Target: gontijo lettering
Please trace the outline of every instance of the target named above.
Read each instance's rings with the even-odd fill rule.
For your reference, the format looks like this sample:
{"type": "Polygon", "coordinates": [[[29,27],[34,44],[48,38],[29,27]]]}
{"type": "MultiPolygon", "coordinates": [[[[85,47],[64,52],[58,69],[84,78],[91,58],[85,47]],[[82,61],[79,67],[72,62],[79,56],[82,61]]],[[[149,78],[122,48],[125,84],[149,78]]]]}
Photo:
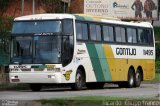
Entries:
{"type": "Polygon", "coordinates": [[[116,54],[119,55],[136,55],[136,49],[134,48],[116,48],[116,54]]]}

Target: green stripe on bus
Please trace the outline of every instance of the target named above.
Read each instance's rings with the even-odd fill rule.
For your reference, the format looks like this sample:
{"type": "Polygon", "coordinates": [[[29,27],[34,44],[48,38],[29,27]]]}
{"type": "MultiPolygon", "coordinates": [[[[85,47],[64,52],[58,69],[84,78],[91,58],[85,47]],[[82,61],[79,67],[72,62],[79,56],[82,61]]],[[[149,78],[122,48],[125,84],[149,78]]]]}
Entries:
{"type": "Polygon", "coordinates": [[[76,19],[81,20],[85,20],[85,18],[78,15],[75,15],[76,19]]]}
{"type": "Polygon", "coordinates": [[[87,44],[87,47],[89,54],[92,64],[95,74],[97,82],[98,81],[104,81],[105,80],[103,74],[99,59],[98,58],[97,50],[96,49],[94,44],[87,44]]]}
{"type": "Polygon", "coordinates": [[[31,68],[47,68],[47,66],[43,65],[35,65],[31,66],[31,68]]]}
{"type": "Polygon", "coordinates": [[[93,18],[87,16],[83,17],[86,19],[84,20],[93,21],[93,18]]]}
{"type": "Polygon", "coordinates": [[[105,54],[104,48],[102,48],[102,44],[97,44],[95,45],[98,56],[98,57],[100,61],[100,63],[102,70],[105,80],[106,81],[111,81],[111,75],[108,64],[105,54]]]}
{"type": "Polygon", "coordinates": [[[76,19],[84,21],[86,20],[89,21],[93,21],[93,18],[88,16],[83,16],[75,15],[76,19]]]}
{"type": "Polygon", "coordinates": [[[87,47],[89,54],[92,64],[95,74],[96,78],[96,80],[100,82],[101,81],[111,81],[111,76],[108,65],[104,52],[104,49],[103,49],[101,44],[87,44],[87,47]]]}

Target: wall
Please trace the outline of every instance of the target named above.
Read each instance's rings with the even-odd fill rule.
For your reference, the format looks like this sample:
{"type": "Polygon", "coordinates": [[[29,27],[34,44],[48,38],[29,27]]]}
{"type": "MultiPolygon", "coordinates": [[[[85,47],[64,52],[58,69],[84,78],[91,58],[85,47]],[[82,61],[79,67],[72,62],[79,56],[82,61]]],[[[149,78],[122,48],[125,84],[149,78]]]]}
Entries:
{"type": "Polygon", "coordinates": [[[85,0],[71,0],[70,7],[69,6],[69,11],[72,13],[83,13],[83,12],[84,8],[83,10],[84,5],[83,7],[84,1],[85,0]]]}

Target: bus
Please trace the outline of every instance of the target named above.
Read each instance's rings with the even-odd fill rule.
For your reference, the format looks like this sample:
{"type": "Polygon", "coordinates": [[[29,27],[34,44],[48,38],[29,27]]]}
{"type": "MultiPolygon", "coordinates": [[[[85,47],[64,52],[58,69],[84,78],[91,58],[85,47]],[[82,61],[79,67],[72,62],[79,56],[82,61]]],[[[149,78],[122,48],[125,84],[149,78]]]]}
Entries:
{"type": "Polygon", "coordinates": [[[9,77],[11,83],[24,83],[30,85],[31,90],[36,91],[40,91],[43,86],[49,84],[60,84],[69,85],[72,89],[77,90],[81,90],[85,86],[90,89],[98,89],[103,88],[105,83],[110,83],[117,84],[121,87],[129,87],[127,88],[139,87],[142,81],[146,80],[150,80],[154,79],[155,75],[155,46],[154,33],[153,28],[151,24],[147,22],[125,22],[117,19],[105,18],[83,14],[38,14],[32,15],[18,17],[14,19],[14,21],[11,33],[11,52],[9,70],[10,68],[9,77]]]}

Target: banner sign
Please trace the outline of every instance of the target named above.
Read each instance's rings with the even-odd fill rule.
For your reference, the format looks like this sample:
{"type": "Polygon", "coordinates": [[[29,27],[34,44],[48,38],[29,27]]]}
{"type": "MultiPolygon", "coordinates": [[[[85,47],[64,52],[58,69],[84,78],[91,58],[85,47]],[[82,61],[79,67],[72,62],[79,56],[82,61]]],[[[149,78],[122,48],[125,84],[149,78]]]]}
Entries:
{"type": "Polygon", "coordinates": [[[135,20],[157,20],[158,18],[158,0],[84,0],[84,13],[87,14],[95,15],[99,16],[108,17],[113,17],[122,19],[135,20]]]}

